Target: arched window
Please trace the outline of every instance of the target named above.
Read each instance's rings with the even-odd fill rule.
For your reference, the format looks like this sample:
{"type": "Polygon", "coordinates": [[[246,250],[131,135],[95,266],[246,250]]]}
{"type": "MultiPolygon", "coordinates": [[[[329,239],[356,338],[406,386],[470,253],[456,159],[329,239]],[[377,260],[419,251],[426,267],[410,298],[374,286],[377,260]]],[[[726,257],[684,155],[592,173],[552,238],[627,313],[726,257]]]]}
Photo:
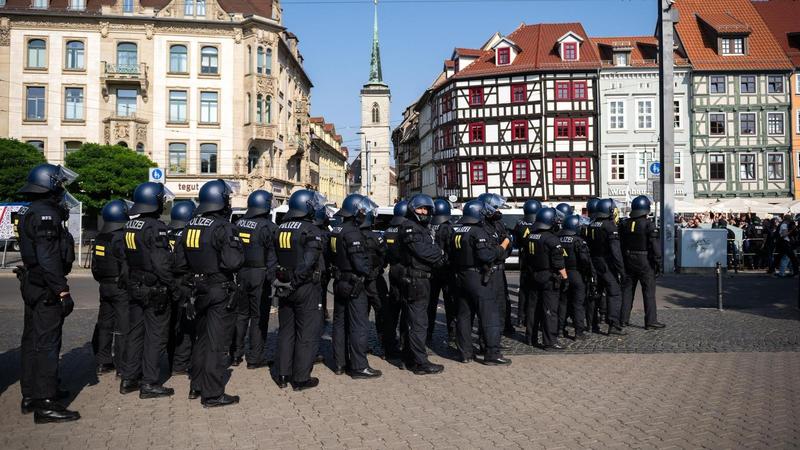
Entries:
{"type": "Polygon", "coordinates": [[[245,122],[246,124],[251,122],[251,118],[252,102],[251,95],[252,94],[248,93],[247,96],[245,116],[245,122]]]}
{"type": "Polygon", "coordinates": [[[68,41],[66,45],[66,54],[65,69],[80,70],[85,68],[85,44],[81,41],[68,41]]]}
{"type": "Polygon", "coordinates": [[[256,68],[258,74],[262,73],[264,65],[264,48],[259,46],[257,50],[257,63],[256,68]]]}
{"type": "Polygon", "coordinates": [[[32,39],[28,41],[27,48],[28,53],[27,56],[27,68],[43,69],[47,67],[46,43],[45,40],[39,39],[32,39]]]}
{"type": "Polygon", "coordinates": [[[265,122],[269,124],[271,124],[271,96],[267,96],[266,99],[266,118],[265,122]]]}
{"type": "Polygon", "coordinates": [[[271,48],[267,48],[266,52],[266,56],[265,67],[266,68],[265,72],[267,75],[271,75],[272,59],[272,50],[271,48]]]}
{"type": "Polygon", "coordinates": [[[206,46],[201,48],[201,74],[218,74],[218,48],[211,46],[206,46]]]}
{"type": "Polygon", "coordinates": [[[117,62],[118,68],[116,69],[120,72],[130,71],[134,73],[138,72],[138,62],[137,45],[134,43],[126,42],[122,42],[117,45],[117,62]]]}
{"type": "Polygon", "coordinates": [[[116,145],[121,147],[128,148],[128,146],[127,142],[123,141],[121,141],[116,144],[116,145]]]}
{"type": "Polygon", "coordinates": [[[140,154],[144,154],[145,153],[144,144],[140,142],[136,144],[136,152],[140,154]]]}
{"type": "Polygon", "coordinates": [[[372,122],[375,123],[379,123],[380,121],[380,112],[379,107],[377,103],[374,103],[372,107],[372,122]]]}
{"type": "Polygon", "coordinates": [[[188,51],[186,45],[172,45],[170,48],[170,60],[169,71],[172,73],[184,73],[188,72],[188,51]]]}
{"type": "Polygon", "coordinates": [[[256,122],[260,124],[263,123],[263,106],[262,104],[263,100],[263,96],[260,94],[257,95],[256,114],[256,122]]]}

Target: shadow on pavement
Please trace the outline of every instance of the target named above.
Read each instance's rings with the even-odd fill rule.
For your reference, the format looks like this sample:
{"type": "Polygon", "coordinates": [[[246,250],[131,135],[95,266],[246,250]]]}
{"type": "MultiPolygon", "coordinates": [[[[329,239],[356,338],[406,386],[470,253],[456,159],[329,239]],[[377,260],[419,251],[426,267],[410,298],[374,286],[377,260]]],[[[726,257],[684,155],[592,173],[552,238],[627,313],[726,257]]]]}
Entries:
{"type": "Polygon", "coordinates": [[[11,386],[19,381],[21,366],[20,354],[21,354],[20,346],[2,353],[0,353],[0,396],[11,386]]]}

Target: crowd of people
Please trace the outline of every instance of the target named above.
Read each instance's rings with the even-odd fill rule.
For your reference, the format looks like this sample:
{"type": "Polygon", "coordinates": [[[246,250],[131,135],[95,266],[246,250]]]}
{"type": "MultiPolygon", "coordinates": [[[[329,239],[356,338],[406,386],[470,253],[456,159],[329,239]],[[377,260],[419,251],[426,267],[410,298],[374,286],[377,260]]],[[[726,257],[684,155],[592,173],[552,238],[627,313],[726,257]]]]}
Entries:
{"type": "MultiPolygon", "coordinates": [[[[226,393],[226,369],[246,362],[247,369],[271,368],[270,374],[277,386],[301,391],[319,386],[319,379],[311,375],[316,361],[327,359],[318,352],[327,313],[328,284],[333,280],[332,371],[362,380],[380,377],[382,372],[369,366],[369,330],[374,327],[385,357],[417,375],[439,374],[445,367],[429,361],[426,347],[432,340],[441,293],[448,337],[455,343],[459,362],[501,366],[512,364],[503,354],[502,334],[514,334],[514,325],[524,327],[524,342],[553,352],[565,349],[561,337],[582,341],[594,333],[626,336],[636,285],[642,285],[645,330],[658,330],[666,326],[657,320],[654,282],[662,267],[658,231],[650,217],[651,204],[643,195],[633,200],[629,218],[621,219],[613,199],[590,199],[586,216],[577,215],[565,202],[552,209],[533,199],[524,202],[524,218],[510,231],[501,221],[506,199],[490,192],[463,204],[463,215],[453,224],[448,201],[419,194],[396,204],[389,228],[374,230],[377,205],[364,195],[351,194],[332,217],[324,197],[311,190],[294,191],[288,202],[289,210],[278,225],[271,221],[272,195],[262,189],[249,194],[246,215],[231,222],[231,187],[223,180],[212,180],[201,186],[198,205],[188,201],[174,203],[168,225],[160,220],[171,194],[164,185],[150,182],[137,186],[131,202],[112,200],[102,210],[103,221],[92,256],[92,272],[99,285],[100,308],[93,342],[99,374],[117,373],[121,395],[138,392],[141,399],[173,396],[175,390],[162,384],[160,365],[166,354],[172,375],[188,374],[190,381],[189,399],[199,399],[204,408],[238,404],[240,397],[226,393]],[[504,263],[515,247],[520,251],[520,289],[515,318],[504,263]],[[269,314],[273,302],[278,308],[277,347],[274,364],[265,359],[269,314]]],[[[74,307],[67,280],[74,258],[72,238],[65,227],[67,186],[77,175],[62,167],[43,163],[32,170],[20,192],[29,197],[30,205],[19,213],[18,231],[23,264],[17,271],[26,310],[22,340],[21,413],[34,413],[35,423],[74,421],[81,415],[59,404],[58,363],[63,323],[74,307]]]]}

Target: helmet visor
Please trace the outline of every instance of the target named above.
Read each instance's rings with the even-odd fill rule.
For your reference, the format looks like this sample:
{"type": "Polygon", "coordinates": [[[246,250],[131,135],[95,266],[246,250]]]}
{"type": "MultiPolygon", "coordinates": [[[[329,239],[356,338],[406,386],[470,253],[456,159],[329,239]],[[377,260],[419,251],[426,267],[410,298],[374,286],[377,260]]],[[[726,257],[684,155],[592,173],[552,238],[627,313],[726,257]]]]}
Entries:
{"type": "Polygon", "coordinates": [[[487,203],[491,204],[495,209],[503,209],[510,208],[505,197],[497,194],[492,194],[490,198],[487,203]]]}
{"type": "Polygon", "coordinates": [[[60,165],[56,167],[58,167],[58,171],[56,175],[58,179],[62,186],[66,186],[70,184],[75,181],[78,177],[78,173],[60,165]]]}
{"type": "Polygon", "coordinates": [[[327,198],[323,195],[318,192],[314,192],[313,197],[309,200],[309,204],[312,208],[315,211],[322,208],[326,206],[327,202],[327,198]]]}
{"type": "Polygon", "coordinates": [[[370,213],[377,214],[378,206],[374,201],[366,197],[362,203],[362,207],[364,211],[364,214],[368,214],[370,213]]]}
{"type": "Polygon", "coordinates": [[[165,203],[174,200],[176,196],[175,195],[166,185],[163,185],[163,193],[162,191],[163,198],[165,203]]]}
{"type": "Polygon", "coordinates": [[[78,207],[80,203],[77,199],[68,192],[65,191],[64,194],[62,201],[62,205],[68,209],[71,210],[78,207]]]}

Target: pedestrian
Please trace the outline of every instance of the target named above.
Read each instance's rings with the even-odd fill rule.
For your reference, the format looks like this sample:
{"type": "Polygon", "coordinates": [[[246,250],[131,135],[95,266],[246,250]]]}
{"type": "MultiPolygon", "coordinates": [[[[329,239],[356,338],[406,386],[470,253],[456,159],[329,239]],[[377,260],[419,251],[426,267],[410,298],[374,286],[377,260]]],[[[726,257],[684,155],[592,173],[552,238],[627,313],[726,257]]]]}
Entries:
{"type": "MultiPolygon", "coordinates": [[[[437,315],[440,291],[443,298],[447,335],[449,341],[455,337],[455,331],[454,327],[456,306],[451,294],[452,270],[448,265],[435,269],[432,273],[430,299],[428,306],[428,319],[427,342],[432,342],[437,315]]],[[[445,250],[453,235],[453,226],[451,222],[451,205],[447,200],[439,198],[434,201],[434,214],[431,225],[436,245],[445,250]]]]}
{"type": "Polygon", "coordinates": [[[514,240],[514,246],[518,249],[519,265],[519,284],[517,314],[517,326],[524,326],[527,322],[525,318],[530,289],[530,284],[527,274],[528,256],[526,243],[528,237],[532,232],[536,214],[541,207],[541,202],[534,199],[530,199],[525,202],[523,206],[523,218],[516,225],[512,233],[514,240]]]}
{"type": "MultiPolygon", "coordinates": [[[[173,265],[173,275],[176,281],[171,288],[171,319],[170,332],[167,349],[172,375],[188,375],[192,357],[192,350],[196,339],[195,312],[194,306],[195,298],[193,292],[193,277],[191,273],[180,269],[174,260],[173,265]]],[[[170,215],[171,220],[168,226],[168,237],[170,248],[176,257],[175,247],[181,239],[186,226],[193,216],[196,208],[195,202],[188,200],[174,203],[170,215]]]]}
{"type": "Polygon", "coordinates": [[[587,297],[586,280],[593,280],[596,276],[587,245],[580,235],[580,218],[575,215],[569,215],[563,220],[561,229],[558,234],[564,253],[564,263],[568,278],[568,287],[561,292],[558,312],[559,334],[568,337],[566,329],[566,320],[568,311],[570,310],[575,331],[575,339],[582,340],[587,338],[586,314],[584,307],[587,297]]]}
{"type": "Polygon", "coordinates": [[[588,231],[588,243],[593,264],[598,275],[598,288],[604,292],[607,298],[607,306],[608,334],[625,335],[621,322],[621,308],[622,304],[620,282],[625,273],[620,246],[618,227],[614,220],[616,205],[612,199],[602,199],[598,204],[595,219],[591,224],[588,231]]]}

